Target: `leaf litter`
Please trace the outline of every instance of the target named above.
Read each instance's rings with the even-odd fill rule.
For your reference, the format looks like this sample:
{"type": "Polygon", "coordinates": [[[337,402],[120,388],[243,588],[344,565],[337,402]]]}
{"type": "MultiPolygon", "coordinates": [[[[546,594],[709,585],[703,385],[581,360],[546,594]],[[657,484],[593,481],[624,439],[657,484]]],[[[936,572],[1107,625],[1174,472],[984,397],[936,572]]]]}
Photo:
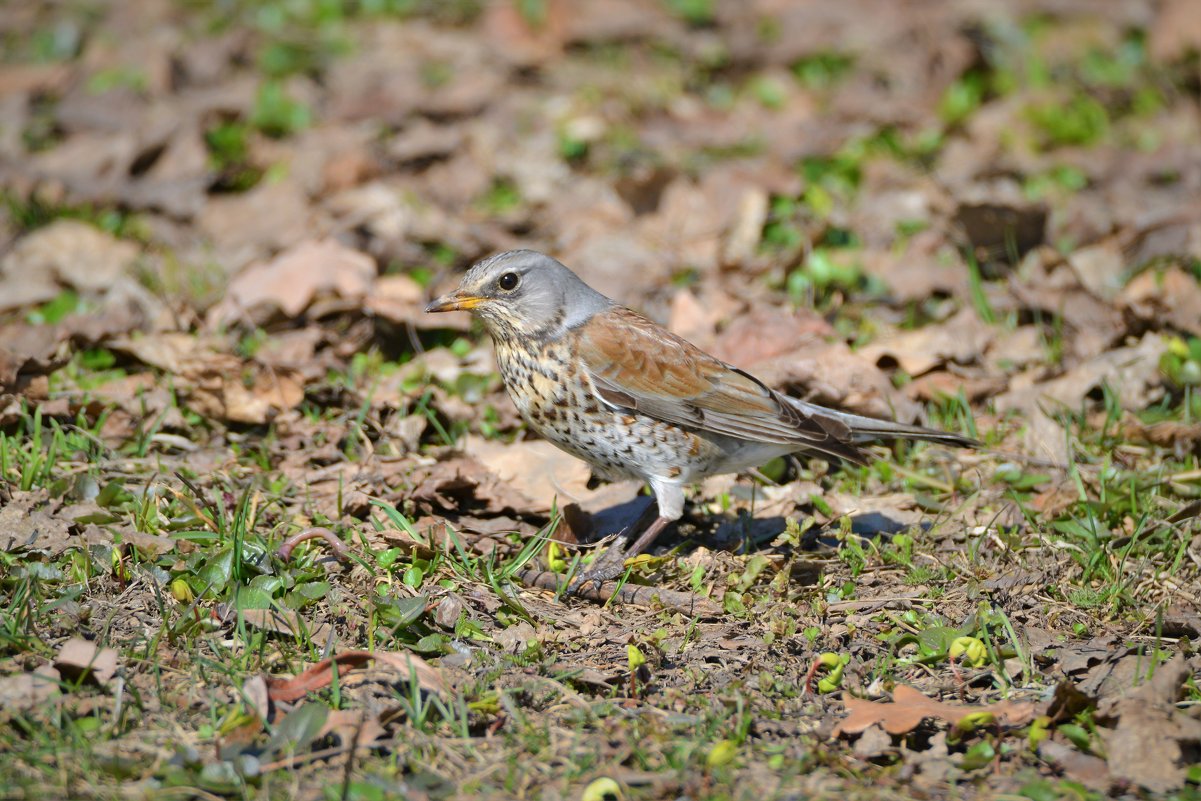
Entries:
{"type": "Polygon", "coordinates": [[[13,50],[0,67],[0,592],[3,784],[108,798],[124,780],[144,792],[270,795],[270,775],[367,798],[381,784],[410,797],[565,797],[612,787],[631,797],[748,797],[889,792],[947,797],[1171,794],[1195,783],[1198,619],[1201,354],[1197,28],[1187,2],[1031,3],[917,5],[554,1],[545,3],[275,4],[219,22],[204,7],[15,8],[2,25],[13,50]],[[581,599],[561,595],[567,574],[650,504],[637,485],[599,483],[585,465],[526,435],[495,374],[490,347],[465,315],[424,316],[424,303],[478,256],[518,245],[550,251],[598,287],[779,388],[816,402],[964,431],[987,441],[981,453],[886,445],[872,469],[788,459],[695,488],[686,517],[657,551],[581,599]]]}

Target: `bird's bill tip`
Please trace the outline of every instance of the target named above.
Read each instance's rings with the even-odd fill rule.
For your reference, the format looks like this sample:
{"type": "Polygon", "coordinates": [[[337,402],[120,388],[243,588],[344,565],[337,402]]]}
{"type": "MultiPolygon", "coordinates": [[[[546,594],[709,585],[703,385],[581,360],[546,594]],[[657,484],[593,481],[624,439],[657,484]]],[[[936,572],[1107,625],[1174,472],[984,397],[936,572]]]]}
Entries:
{"type": "Polygon", "coordinates": [[[460,294],[456,291],[435,299],[425,309],[425,313],[437,313],[442,312],[473,309],[486,300],[481,297],[460,294]]]}

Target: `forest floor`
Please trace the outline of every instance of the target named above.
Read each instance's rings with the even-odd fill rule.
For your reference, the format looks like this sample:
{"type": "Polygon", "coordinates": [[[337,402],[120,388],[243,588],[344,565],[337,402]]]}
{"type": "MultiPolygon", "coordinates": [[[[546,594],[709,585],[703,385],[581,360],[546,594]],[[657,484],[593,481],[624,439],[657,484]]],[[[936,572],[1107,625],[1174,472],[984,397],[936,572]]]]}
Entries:
{"type": "Polygon", "coordinates": [[[1201,765],[1201,384],[1201,21],[1192,0],[1026,0],[1004,3],[747,0],[278,0],[62,2],[8,4],[0,18],[0,796],[5,798],[622,799],[1198,797],[1201,765]],[[518,246],[550,252],[599,289],[778,388],[826,405],[945,428],[982,439],[980,450],[885,443],[869,468],[792,458],[693,487],[684,517],[621,581],[587,597],[562,596],[553,586],[652,500],[640,485],[598,483],[586,466],[528,433],[504,392],[486,335],[465,315],[422,312],[476,258],[518,246]]]}

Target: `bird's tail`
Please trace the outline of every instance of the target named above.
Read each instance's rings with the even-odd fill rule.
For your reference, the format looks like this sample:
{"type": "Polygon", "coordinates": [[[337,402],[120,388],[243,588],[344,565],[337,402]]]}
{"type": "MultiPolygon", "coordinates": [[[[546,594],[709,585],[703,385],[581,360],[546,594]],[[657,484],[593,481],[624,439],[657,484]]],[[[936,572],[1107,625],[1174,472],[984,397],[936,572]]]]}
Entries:
{"type": "Polygon", "coordinates": [[[920,440],[958,447],[980,448],[983,443],[962,435],[921,426],[911,425],[863,416],[815,405],[793,398],[785,396],[786,400],[805,415],[833,418],[844,424],[850,429],[852,443],[864,443],[877,440],[896,439],[920,440]]]}

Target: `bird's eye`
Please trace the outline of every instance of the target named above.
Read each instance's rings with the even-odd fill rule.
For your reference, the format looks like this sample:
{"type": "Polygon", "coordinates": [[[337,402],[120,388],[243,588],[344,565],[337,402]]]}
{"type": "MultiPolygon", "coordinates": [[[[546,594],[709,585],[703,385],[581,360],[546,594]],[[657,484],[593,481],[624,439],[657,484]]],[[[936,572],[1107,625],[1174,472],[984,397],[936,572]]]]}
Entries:
{"type": "Polygon", "coordinates": [[[511,291],[517,288],[520,281],[519,276],[515,273],[509,272],[502,274],[498,280],[498,287],[504,291],[511,291]]]}

